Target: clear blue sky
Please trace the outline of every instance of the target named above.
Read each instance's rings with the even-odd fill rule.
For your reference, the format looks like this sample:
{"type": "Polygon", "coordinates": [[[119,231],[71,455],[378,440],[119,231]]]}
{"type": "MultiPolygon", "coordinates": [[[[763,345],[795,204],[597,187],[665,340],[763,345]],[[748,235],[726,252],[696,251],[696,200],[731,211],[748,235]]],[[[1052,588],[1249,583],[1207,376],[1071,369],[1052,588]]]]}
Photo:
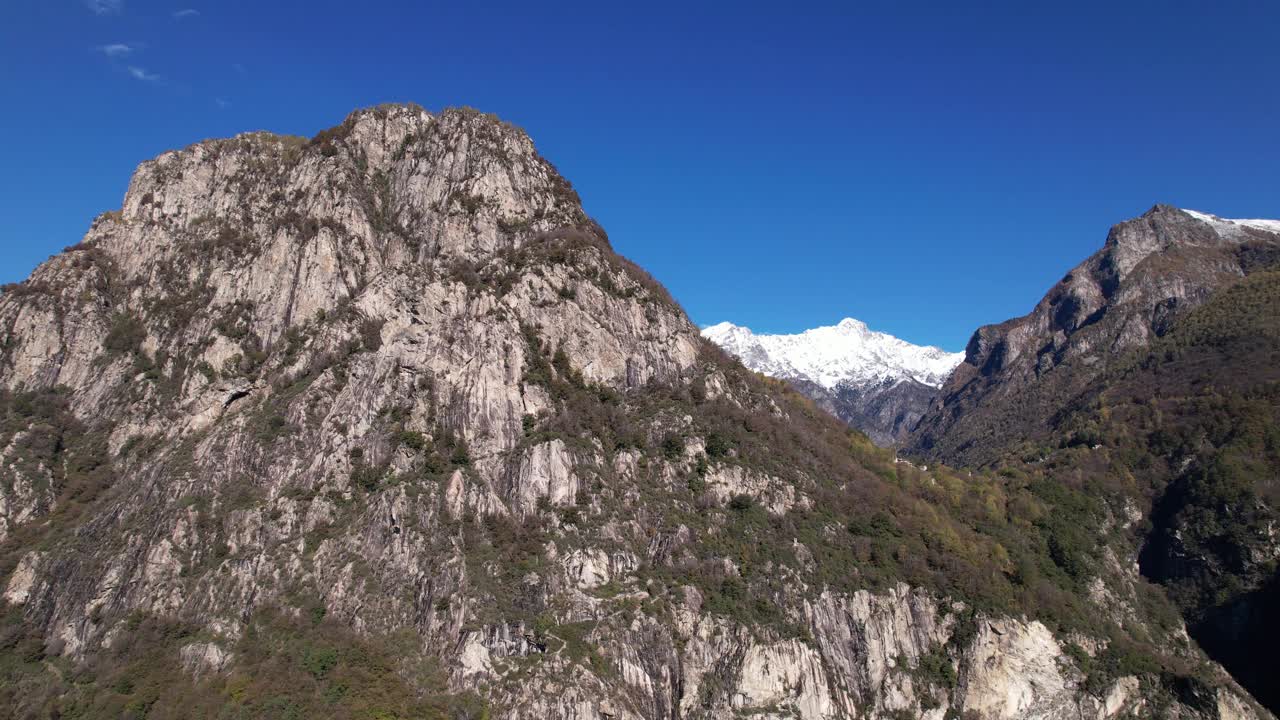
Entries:
{"type": "Polygon", "coordinates": [[[1108,227],[1161,201],[1233,217],[1280,217],[1280,2],[1136,2],[632,3],[290,2],[99,0],[10,0],[0,12],[0,282],[19,280],[48,255],[79,240],[94,214],[118,207],[132,169],[143,159],[197,140],[257,129],[308,135],[339,122],[354,107],[411,100],[430,108],[469,104],[523,126],[576,187],[619,248],[665,283],[700,325],[729,319],[759,331],[793,331],[851,316],[910,340],[960,349],[977,325],[1025,313],[1063,272],[1100,246],[1108,227]]]}

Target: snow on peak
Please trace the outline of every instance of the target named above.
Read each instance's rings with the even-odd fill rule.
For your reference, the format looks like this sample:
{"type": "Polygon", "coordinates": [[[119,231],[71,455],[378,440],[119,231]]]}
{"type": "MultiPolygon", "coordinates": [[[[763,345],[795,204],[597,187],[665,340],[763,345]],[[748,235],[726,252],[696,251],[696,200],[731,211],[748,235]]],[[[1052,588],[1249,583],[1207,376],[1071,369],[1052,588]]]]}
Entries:
{"type": "Polygon", "coordinates": [[[1265,231],[1280,234],[1280,220],[1260,219],[1226,219],[1211,214],[1183,208],[1183,212],[1198,220],[1208,223],[1217,230],[1237,230],[1241,226],[1265,231]]]}
{"type": "Polygon", "coordinates": [[[847,334],[865,334],[869,332],[868,326],[862,322],[852,318],[845,318],[837,324],[836,328],[847,334]]]}
{"type": "Polygon", "coordinates": [[[796,334],[755,334],[748,328],[724,322],[704,328],[701,334],[741,360],[747,367],[771,376],[796,380],[808,380],[830,390],[845,381],[860,384],[890,380],[912,379],[933,387],[940,387],[952,371],[964,358],[964,353],[949,353],[935,347],[917,346],[887,334],[870,330],[865,323],[852,318],[846,318],[835,325],[815,328],[796,334]]]}
{"type": "Polygon", "coordinates": [[[751,335],[752,331],[748,328],[739,326],[727,321],[706,327],[702,330],[702,334],[707,337],[716,336],[723,336],[739,334],[751,335]]]}

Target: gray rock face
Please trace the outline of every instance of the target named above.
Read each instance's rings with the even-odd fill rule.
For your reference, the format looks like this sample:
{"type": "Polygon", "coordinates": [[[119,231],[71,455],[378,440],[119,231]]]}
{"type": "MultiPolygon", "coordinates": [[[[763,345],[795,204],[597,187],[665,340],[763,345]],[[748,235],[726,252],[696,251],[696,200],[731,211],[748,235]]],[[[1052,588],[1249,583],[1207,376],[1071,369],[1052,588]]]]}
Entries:
{"type": "Polygon", "coordinates": [[[909,452],[957,464],[979,465],[992,461],[1002,451],[1039,436],[1059,412],[1118,359],[1166,332],[1176,319],[1204,301],[1215,290],[1242,276],[1258,257],[1273,257],[1280,236],[1256,226],[1206,221],[1201,215],[1158,204],[1144,215],[1112,227],[1103,249],[1066,274],[1026,316],[976,330],[967,347],[964,362],[956,369],[905,445],[909,452]]]}
{"type": "Polygon", "coordinates": [[[821,407],[849,425],[863,432],[876,444],[882,447],[895,447],[908,438],[909,434],[930,407],[940,389],[910,379],[886,380],[862,384],[843,382],[831,389],[802,381],[792,381],[797,388],[821,407]]]}
{"type": "MultiPolygon", "coordinates": [[[[812,573],[816,554],[845,528],[829,523],[820,536],[794,537],[767,565],[751,569],[715,553],[735,512],[760,512],[762,532],[819,507],[813,496],[831,483],[879,481],[870,476],[830,478],[802,467],[751,466],[701,428],[709,412],[740,413],[753,432],[807,421],[787,399],[718,356],[658,284],[612,251],[569,187],[517,129],[472,111],[393,106],[361,111],[311,141],[259,133],[203,143],[142,164],[120,210],[97,218],[82,244],[42,265],[27,282],[0,295],[0,378],[6,415],[0,507],[5,532],[3,598],[31,630],[71,662],[89,660],[130,630],[129,617],[176,618],[198,629],[170,658],[194,682],[236,671],[237,646],[265,610],[322,617],[366,638],[397,636],[406,683],[418,661],[437,661],[451,690],[476,692],[505,718],[855,717],[1108,718],[1132,715],[1191,716],[1194,711],[1122,676],[1096,696],[1061,640],[1035,619],[979,613],[922,587],[834,591],[812,573]],[[768,624],[723,609],[740,582],[772,610],[768,624]],[[53,445],[24,441],[54,434],[53,445]]],[[[1228,717],[1265,717],[1224,680],[1212,690],[1228,717]]]]}

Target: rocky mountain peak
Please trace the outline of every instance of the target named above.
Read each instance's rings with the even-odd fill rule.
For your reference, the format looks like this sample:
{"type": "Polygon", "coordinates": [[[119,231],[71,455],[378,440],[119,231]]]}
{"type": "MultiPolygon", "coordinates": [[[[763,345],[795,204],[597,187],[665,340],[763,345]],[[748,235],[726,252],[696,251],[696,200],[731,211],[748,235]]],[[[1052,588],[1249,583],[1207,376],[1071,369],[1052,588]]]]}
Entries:
{"type": "Polygon", "coordinates": [[[913,450],[958,463],[982,461],[995,444],[1013,441],[1023,431],[1034,433],[1054,414],[1054,407],[1068,400],[1114,360],[1164,334],[1176,320],[1203,302],[1211,293],[1277,257],[1280,235],[1266,230],[1265,221],[1233,222],[1158,204],[1141,216],[1112,226],[1101,250],[1067,273],[1026,316],[977,329],[967,346],[964,361],[949,379],[934,407],[923,419],[912,437],[913,450]]]}
{"type": "MultiPolygon", "coordinates": [[[[354,112],[342,123],[309,139],[265,133],[247,133],[228,140],[208,140],[143,163],[134,175],[119,216],[109,214],[105,220],[154,226],[147,243],[180,242],[220,231],[222,243],[240,250],[261,252],[277,241],[291,242],[327,233],[330,242],[357,239],[363,259],[385,263],[447,255],[475,260],[504,248],[514,248],[543,230],[582,223],[587,219],[571,186],[537,152],[526,133],[493,117],[468,109],[452,109],[433,115],[414,105],[388,105],[354,112]],[[352,224],[362,229],[357,238],[333,238],[333,226],[352,224]],[[244,240],[238,241],[218,226],[234,222],[244,240]]],[[[110,223],[98,233],[110,246],[110,223]]],[[[131,257],[146,248],[127,248],[131,257]]]]}
{"type": "Polygon", "coordinates": [[[1102,251],[1107,261],[1103,267],[1116,273],[1116,280],[1122,280],[1130,274],[1136,266],[1152,254],[1166,252],[1175,247],[1210,247],[1243,241],[1249,237],[1249,232],[1231,233],[1219,232],[1214,226],[1181,209],[1169,205],[1157,204],[1141,216],[1118,224],[1111,228],[1102,251]]]}
{"type": "MultiPolygon", "coordinates": [[[[604,232],[586,216],[571,185],[538,153],[525,133],[495,117],[465,108],[431,114],[414,105],[390,105],[356,111],[340,124],[309,139],[261,132],[201,142],[142,163],[133,176],[121,210],[100,215],[74,253],[54,258],[35,272],[27,286],[57,288],[87,265],[99,281],[125,294],[100,312],[127,312],[161,319],[143,308],[182,308],[180,315],[199,312],[201,317],[236,315],[239,334],[267,347],[295,328],[357,300],[374,284],[384,287],[448,276],[475,285],[482,267],[495,274],[505,270],[530,245],[595,245],[598,258],[633,280],[618,279],[609,286],[616,289],[638,282],[667,298],[645,273],[613,255],[604,232]]],[[[243,342],[215,342],[207,361],[217,366],[232,356],[252,354],[243,342]]],[[[52,371],[44,351],[19,361],[24,368],[18,377],[52,371]]],[[[67,379],[91,372],[86,358],[59,366],[59,376],[67,379]]],[[[162,328],[154,328],[147,341],[163,346],[162,328]]]]}

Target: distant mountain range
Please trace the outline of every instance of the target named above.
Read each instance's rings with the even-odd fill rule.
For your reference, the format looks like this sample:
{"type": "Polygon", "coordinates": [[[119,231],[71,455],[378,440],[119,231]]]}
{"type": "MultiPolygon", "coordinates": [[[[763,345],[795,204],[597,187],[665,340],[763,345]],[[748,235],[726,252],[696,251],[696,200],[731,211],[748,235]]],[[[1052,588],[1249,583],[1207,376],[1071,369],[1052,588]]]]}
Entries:
{"type": "Polygon", "coordinates": [[[749,369],[788,381],[840,419],[866,433],[876,443],[887,447],[902,440],[924,413],[948,376],[964,359],[964,353],[950,353],[936,347],[915,345],[883,332],[872,331],[862,322],[848,317],[836,325],[815,328],[796,334],[759,334],[726,321],[703,329],[702,334],[741,360],[749,369]]]}

